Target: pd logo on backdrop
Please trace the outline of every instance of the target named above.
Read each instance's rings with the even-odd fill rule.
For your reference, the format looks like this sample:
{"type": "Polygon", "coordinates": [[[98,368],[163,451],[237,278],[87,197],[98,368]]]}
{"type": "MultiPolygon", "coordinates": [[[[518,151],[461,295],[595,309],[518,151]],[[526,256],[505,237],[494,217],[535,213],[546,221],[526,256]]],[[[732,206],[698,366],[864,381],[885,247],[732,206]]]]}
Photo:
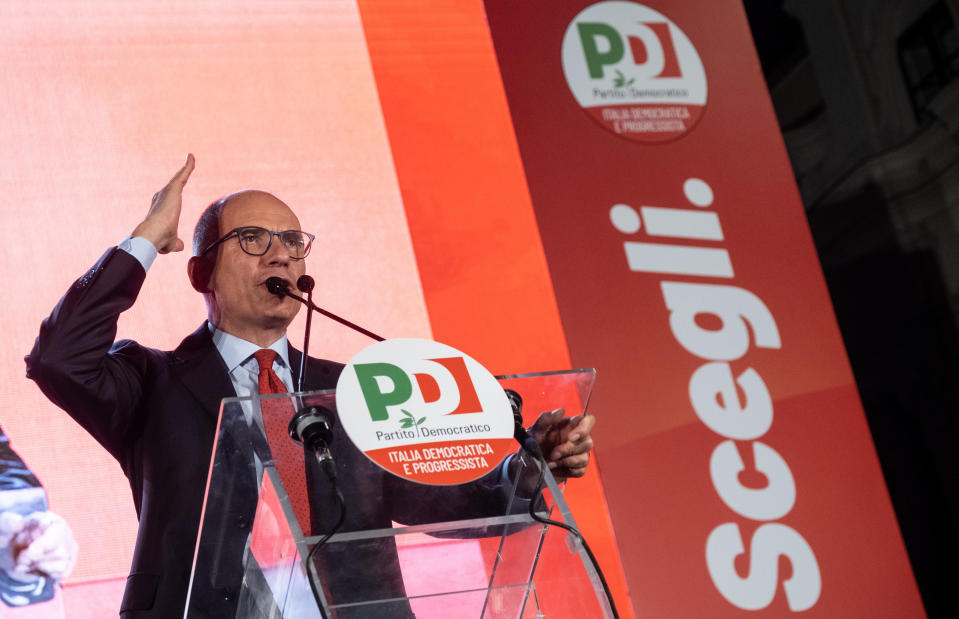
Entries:
{"type": "Polygon", "coordinates": [[[336,398],[340,421],[353,443],[377,464],[396,475],[426,484],[458,484],[477,479],[495,468],[505,456],[514,451],[512,411],[504,392],[492,374],[470,357],[453,348],[430,340],[412,339],[392,339],[372,345],[356,355],[344,369],[338,382],[336,398]]]}
{"type": "Polygon", "coordinates": [[[656,143],[674,139],[690,131],[702,116],[707,100],[706,76],[700,57],[688,37],[663,14],[638,3],[622,1],[606,1],[587,7],[572,20],[563,38],[562,61],[567,84],[579,105],[603,126],[617,134],[639,142],[656,143]]]}

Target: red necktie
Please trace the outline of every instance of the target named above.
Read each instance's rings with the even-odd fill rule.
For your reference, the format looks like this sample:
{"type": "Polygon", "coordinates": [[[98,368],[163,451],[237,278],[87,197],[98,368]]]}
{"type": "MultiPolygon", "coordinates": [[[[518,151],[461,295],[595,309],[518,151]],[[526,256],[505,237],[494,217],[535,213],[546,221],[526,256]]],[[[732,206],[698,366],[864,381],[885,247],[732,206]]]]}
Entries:
{"type": "Polygon", "coordinates": [[[259,366],[258,383],[259,392],[261,395],[270,394],[286,393],[287,389],[273,369],[273,363],[276,359],[277,353],[271,349],[259,349],[253,356],[259,366]]]}
{"type": "MultiPolygon", "coordinates": [[[[305,462],[302,448],[288,436],[288,423],[294,412],[290,400],[286,398],[261,399],[261,407],[267,439],[274,458],[274,462],[304,534],[310,534],[309,507],[306,491],[305,462]]],[[[270,349],[260,349],[253,356],[258,365],[258,386],[260,395],[286,393],[287,389],[273,369],[273,363],[278,353],[270,349]]]]}

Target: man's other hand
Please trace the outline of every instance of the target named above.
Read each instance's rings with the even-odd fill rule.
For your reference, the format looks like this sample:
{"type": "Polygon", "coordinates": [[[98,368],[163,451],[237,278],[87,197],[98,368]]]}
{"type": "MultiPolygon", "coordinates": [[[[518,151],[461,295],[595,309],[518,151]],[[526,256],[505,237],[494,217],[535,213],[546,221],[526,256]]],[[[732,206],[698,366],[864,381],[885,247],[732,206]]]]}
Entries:
{"type": "Polygon", "coordinates": [[[147,239],[156,247],[159,253],[163,254],[184,250],[184,243],[178,235],[178,227],[182,203],[182,192],[195,166],[195,160],[193,154],[188,154],[185,164],[171,179],[166,186],[153,196],[152,203],[146,218],[134,229],[132,236],[139,236],[147,239]]]}
{"type": "Polygon", "coordinates": [[[581,477],[585,474],[589,459],[589,453],[594,445],[590,434],[596,420],[592,415],[580,415],[573,417],[566,417],[563,409],[556,410],[542,413],[528,431],[530,435],[536,439],[550,469],[557,481],[572,477],[581,477]]]}

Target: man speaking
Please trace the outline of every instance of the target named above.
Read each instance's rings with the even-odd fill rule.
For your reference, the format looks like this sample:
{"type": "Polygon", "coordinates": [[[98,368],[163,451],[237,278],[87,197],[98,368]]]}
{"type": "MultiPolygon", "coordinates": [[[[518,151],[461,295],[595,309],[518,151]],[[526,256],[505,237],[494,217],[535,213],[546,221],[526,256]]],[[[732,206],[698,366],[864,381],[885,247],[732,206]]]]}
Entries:
{"type": "MultiPolygon", "coordinates": [[[[109,249],[89,271],[77,280],[42,324],[35,346],[26,358],[27,374],[53,403],[65,410],[117,459],[129,481],[139,521],[135,551],[119,615],[128,619],[180,617],[184,609],[220,402],[223,398],[258,394],[258,375],[271,369],[290,392],[294,386],[291,368],[300,366],[300,353],[287,344],[286,330],[300,306],[296,300],[271,294],[264,284],[269,277],[280,277],[292,286],[303,273],[314,236],[302,231],[293,210],[273,195],[259,191],[242,191],[217,200],[204,211],[196,226],[188,272],[191,286],[205,296],[208,319],[173,351],[159,351],[129,340],[115,341],[118,315],[133,305],[155,255],[183,250],[184,244],[178,234],[183,189],[196,165],[191,154],[184,165],[155,196],[146,217],[119,246],[109,249]]],[[[594,418],[546,413],[531,428],[558,479],[583,475],[588,462],[594,418]]],[[[241,571],[240,565],[225,565],[217,573],[194,584],[191,599],[210,617],[234,617],[241,571]]],[[[309,358],[305,369],[304,390],[333,389],[342,367],[339,363],[309,358]]],[[[359,506],[350,513],[355,526],[386,523],[403,518],[359,506]]],[[[224,533],[242,545],[248,537],[252,518],[238,517],[224,533]]],[[[371,484],[371,492],[381,491],[390,482],[371,478],[359,464],[356,483],[371,484]]],[[[352,449],[343,435],[337,449],[352,449]]],[[[408,606],[401,606],[395,616],[408,615],[408,606]]],[[[395,597],[396,590],[375,593],[395,597]]],[[[387,577],[383,587],[396,587],[387,577]]],[[[480,491],[474,500],[486,501],[480,491]]]]}

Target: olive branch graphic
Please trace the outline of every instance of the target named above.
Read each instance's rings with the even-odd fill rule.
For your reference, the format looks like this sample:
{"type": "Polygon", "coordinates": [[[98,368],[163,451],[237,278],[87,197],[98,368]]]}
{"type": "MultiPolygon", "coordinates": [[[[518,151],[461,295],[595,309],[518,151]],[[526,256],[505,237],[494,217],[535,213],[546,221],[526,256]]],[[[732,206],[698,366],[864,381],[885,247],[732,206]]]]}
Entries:
{"type": "Polygon", "coordinates": [[[418,420],[408,411],[402,408],[401,411],[404,416],[400,421],[401,427],[403,429],[408,429],[413,427],[417,428],[417,434],[418,432],[418,426],[427,420],[425,416],[418,419],[418,420]]]}
{"type": "Polygon", "coordinates": [[[614,80],[614,87],[618,87],[617,88],[631,85],[635,82],[635,78],[630,78],[627,82],[625,77],[619,70],[615,70],[616,76],[614,80]]]}

